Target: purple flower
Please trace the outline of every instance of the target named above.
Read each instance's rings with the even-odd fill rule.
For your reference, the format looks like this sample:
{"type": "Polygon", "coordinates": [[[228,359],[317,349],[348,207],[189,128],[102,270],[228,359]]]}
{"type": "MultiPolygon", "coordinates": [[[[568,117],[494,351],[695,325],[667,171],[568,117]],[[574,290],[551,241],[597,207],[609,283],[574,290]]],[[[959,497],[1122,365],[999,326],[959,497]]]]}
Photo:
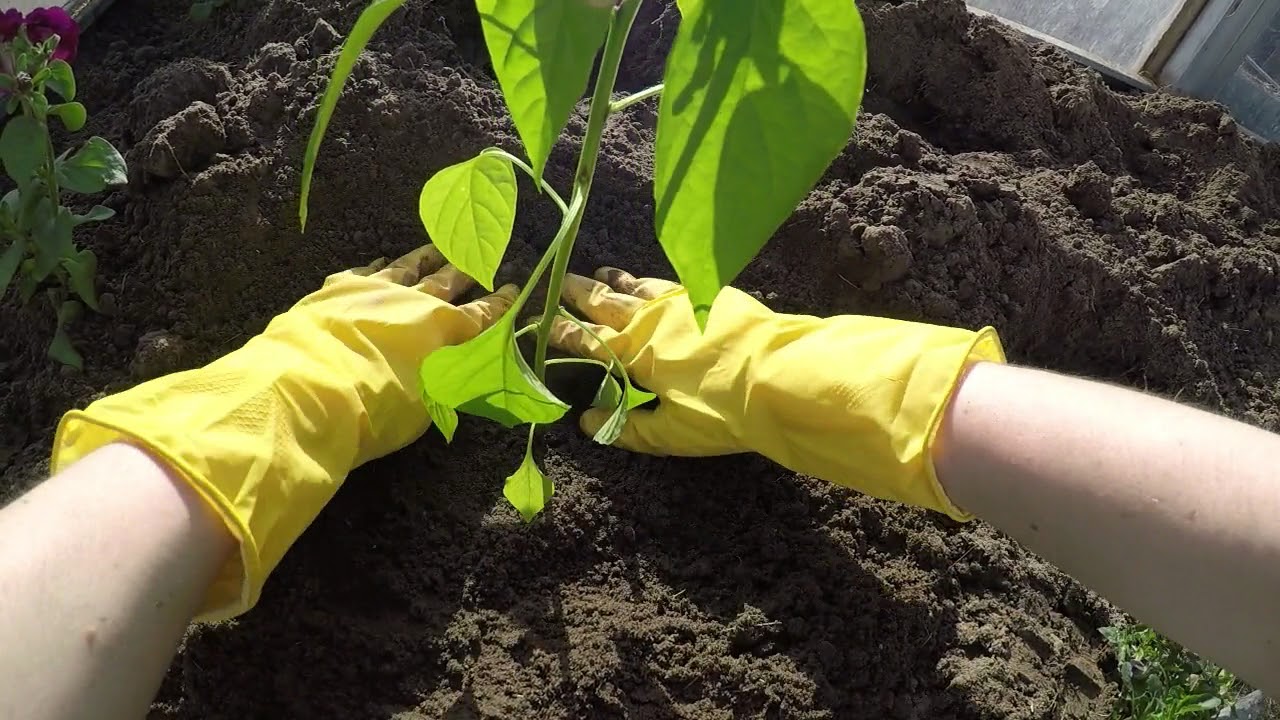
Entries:
{"type": "Polygon", "coordinates": [[[53,59],[70,62],[75,58],[78,48],[80,30],[76,21],[61,7],[37,8],[26,15],[25,23],[28,38],[33,44],[37,44],[56,34],[60,40],[53,54],[53,59]]]}
{"type": "Polygon", "coordinates": [[[16,37],[19,29],[23,23],[24,19],[22,12],[16,9],[9,9],[0,14],[0,42],[6,42],[10,41],[16,37]]]}

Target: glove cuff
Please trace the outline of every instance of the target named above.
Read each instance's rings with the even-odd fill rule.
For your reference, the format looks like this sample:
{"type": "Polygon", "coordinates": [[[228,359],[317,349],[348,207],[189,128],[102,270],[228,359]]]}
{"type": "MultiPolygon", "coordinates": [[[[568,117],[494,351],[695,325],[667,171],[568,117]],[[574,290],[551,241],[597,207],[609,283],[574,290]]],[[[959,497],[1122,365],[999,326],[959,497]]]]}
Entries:
{"type": "Polygon", "coordinates": [[[258,600],[265,577],[258,545],[250,528],[236,513],[230,500],[194,465],[168,442],[157,442],[118,425],[109,419],[95,417],[91,411],[76,410],[66,413],[61,420],[55,436],[51,460],[51,474],[56,474],[101,447],[117,442],[127,442],[143,449],[188,483],[217,515],[237,541],[239,552],[222,567],[208,592],[195,621],[200,622],[217,622],[232,618],[250,609],[258,600]]]}
{"type": "Polygon", "coordinates": [[[940,427],[953,397],[969,367],[979,362],[1006,363],[1006,356],[996,330],[991,327],[986,327],[976,333],[968,348],[963,361],[951,369],[942,402],[938,404],[930,419],[924,447],[924,463],[929,493],[933,501],[929,506],[963,523],[973,520],[974,516],[955,505],[946,494],[937,474],[933,456],[933,450],[940,427]]]}

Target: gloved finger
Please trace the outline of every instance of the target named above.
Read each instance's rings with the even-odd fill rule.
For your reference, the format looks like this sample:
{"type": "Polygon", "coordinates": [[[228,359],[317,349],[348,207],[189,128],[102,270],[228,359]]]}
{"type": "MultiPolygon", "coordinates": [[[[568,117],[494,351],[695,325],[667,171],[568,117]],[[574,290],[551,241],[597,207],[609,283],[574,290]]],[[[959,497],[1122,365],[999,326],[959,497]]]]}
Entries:
{"type": "Polygon", "coordinates": [[[477,321],[483,330],[488,328],[510,309],[519,293],[519,287],[513,284],[509,284],[500,288],[494,293],[461,306],[460,310],[477,321]]]}
{"type": "Polygon", "coordinates": [[[588,278],[570,273],[565,275],[561,299],[571,308],[591,321],[618,330],[624,329],[639,308],[645,304],[644,300],[631,295],[615,292],[607,284],[588,278]]]}
{"type": "Polygon", "coordinates": [[[596,270],[594,277],[597,281],[604,282],[617,292],[637,297],[644,300],[652,300],[680,287],[677,283],[667,280],[655,278],[637,278],[625,270],[609,266],[605,266],[596,270]]]}
{"type": "Polygon", "coordinates": [[[432,245],[428,244],[418,248],[390,263],[375,273],[373,277],[394,283],[409,286],[415,285],[424,278],[441,269],[447,263],[441,252],[432,245]]]}
{"type": "Polygon", "coordinates": [[[446,264],[440,269],[424,278],[414,286],[417,290],[446,301],[451,302],[471,288],[476,284],[475,280],[451,264],[446,264]]]}
{"type": "MultiPolygon", "coordinates": [[[[552,325],[549,335],[549,345],[574,356],[594,359],[607,364],[611,363],[612,357],[606,348],[580,326],[562,317],[557,316],[552,321],[552,325]]],[[[622,339],[619,332],[609,327],[589,322],[583,322],[598,336],[617,352],[621,349],[616,347],[622,339]]],[[[626,361],[619,352],[619,360],[626,361]]]]}
{"type": "Polygon", "coordinates": [[[386,267],[389,261],[386,257],[380,257],[366,266],[352,268],[349,272],[354,275],[361,276],[368,276],[372,275],[386,267]]]}

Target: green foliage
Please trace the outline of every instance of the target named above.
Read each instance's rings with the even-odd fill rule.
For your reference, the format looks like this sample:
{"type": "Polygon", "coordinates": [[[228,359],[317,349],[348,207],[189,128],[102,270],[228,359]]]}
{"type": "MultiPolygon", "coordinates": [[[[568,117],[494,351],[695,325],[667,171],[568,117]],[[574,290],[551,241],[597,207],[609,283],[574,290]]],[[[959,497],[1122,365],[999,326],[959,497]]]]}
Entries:
{"type": "Polygon", "coordinates": [[[1208,720],[1215,717],[1222,708],[1230,705],[1241,695],[1241,686],[1231,673],[1194,655],[1150,628],[1139,625],[1123,625],[1099,630],[1114,648],[1121,687],[1121,699],[1112,714],[1113,720],[1208,720]]]}
{"type": "Polygon", "coordinates": [[[547,160],[575,105],[585,92],[595,56],[604,40],[610,25],[612,2],[585,0],[477,0],[476,4],[493,66],[515,125],[531,161],[535,179],[540,179],[547,160]]]}
{"type": "MultiPolygon", "coordinates": [[[[493,420],[507,427],[528,423],[546,424],[559,420],[569,407],[553,395],[532,371],[516,346],[513,328],[515,313],[509,313],[470,342],[437,350],[426,357],[419,370],[424,395],[429,401],[428,410],[442,406],[493,420]]],[[[433,414],[433,421],[439,422],[439,418],[433,414]]]]}
{"type": "Polygon", "coordinates": [[[0,135],[0,164],[17,187],[0,200],[0,297],[16,281],[21,302],[29,302],[42,286],[56,318],[55,331],[47,354],[57,361],[80,369],[84,362],[72,344],[66,329],[82,314],[84,307],[99,309],[95,283],[97,259],[93,252],[76,247],[73,236],[76,227],[109,219],[115,212],[98,204],[84,214],[75,214],[62,203],[63,191],[90,194],[127,182],[127,169],[122,155],[105,139],[93,136],[74,152],[55,155],[49,132],[50,118],[56,118],[70,131],[82,130],[88,118],[84,106],[74,100],[77,86],[70,65],[54,53],[70,52],[54,38],[34,45],[21,33],[0,45],[0,67],[13,69],[13,75],[0,70],[0,85],[7,90],[6,121],[0,135]],[[60,96],[65,102],[51,105],[46,92],[60,96]]]}
{"type": "Polygon", "coordinates": [[[490,154],[481,154],[472,159],[443,169],[425,183],[419,200],[419,213],[425,227],[434,244],[451,263],[492,291],[494,278],[510,240],[516,212],[517,188],[515,173],[510,161],[503,157],[490,154]]]}
{"type": "Polygon", "coordinates": [[[127,170],[125,162],[120,153],[105,139],[96,136],[90,138],[81,148],[68,159],[55,161],[55,168],[59,184],[66,190],[83,194],[99,193],[109,186],[126,184],[127,180],[127,170]]]}
{"type": "Polygon", "coordinates": [[[602,408],[611,408],[615,410],[593,437],[594,441],[606,445],[611,445],[619,438],[624,430],[627,416],[630,411],[656,399],[654,394],[634,387],[620,360],[603,340],[587,324],[583,323],[562,309],[561,316],[577,325],[609,352],[611,363],[598,363],[607,370],[592,402],[593,407],[602,408]]]}
{"type": "Polygon", "coordinates": [[[53,105],[49,107],[49,113],[59,118],[68,131],[75,132],[83,128],[87,120],[87,111],[81,103],[75,102],[62,103],[64,104],[53,105]]]}
{"type": "Polygon", "coordinates": [[[70,65],[65,60],[55,60],[48,65],[49,75],[45,81],[46,87],[58,94],[67,103],[75,100],[77,89],[75,78],[70,65]]]}
{"type": "Polygon", "coordinates": [[[865,37],[855,4],[822,0],[739,3],[708,0],[681,5],[686,12],[667,62],[659,112],[655,164],[656,225],[659,241],[688,292],[700,324],[704,321],[719,290],[733,280],[807,194],[850,137],[861,100],[866,69],[865,37]]]}
{"type": "Polygon", "coordinates": [[[302,174],[299,210],[300,227],[305,231],[311,183],[320,147],[345,83],[361,53],[375,32],[391,14],[403,4],[405,0],[373,0],[361,14],[351,32],[344,42],[319,107],[305,153],[302,174]]]}
{"type": "MultiPolygon", "coordinates": [[[[560,228],[507,315],[475,339],[429,353],[420,366],[424,402],[431,419],[449,441],[457,430],[459,412],[482,416],[507,426],[530,425],[524,460],[505,483],[504,494],[528,522],[542,509],[555,488],[534,462],[532,427],[557,421],[569,409],[544,386],[546,352],[552,321],[562,312],[558,297],[591,189],[605,124],[610,114],[660,94],[655,166],[656,224],[661,245],[689,290],[699,322],[704,322],[716,294],[742,270],[820,177],[848,140],[860,104],[866,70],[866,51],[860,15],[850,0],[778,0],[744,3],[737,0],[678,0],[684,18],[666,68],[666,83],[616,100],[611,96],[626,40],[642,0],[476,0],[490,58],[529,162],[495,147],[438,172],[426,182],[419,197],[419,213],[430,238],[450,262],[491,289],[513,230],[517,191],[514,167],[523,170],[563,213],[560,228]],[[546,161],[594,72],[596,80],[568,204],[543,178],[546,161]],[[538,333],[532,369],[517,346],[514,321],[549,268],[546,299],[539,321],[525,329],[538,333]]],[[[309,192],[319,147],[347,77],[371,35],[404,0],[371,0],[344,44],[320,104],[303,163],[300,220],[305,228],[309,192]]],[[[618,357],[611,358],[593,404],[614,411],[594,439],[612,445],[624,430],[628,412],[657,398],[633,385],[618,357]]]]}
{"type": "Polygon", "coordinates": [[[524,457],[521,464],[514,473],[507,478],[504,484],[504,495],[517,510],[526,522],[531,522],[535,516],[542,511],[554,492],[554,483],[543,474],[533,457],[532,445],[535,426],[530,426],[524,457]]]}
{"type": "Polygon", "coordinates": [[[46,146],[47,131],[37,118],[26,115],[9,118],[0,135],[0,156],[6,173],[21,189],[30,187],[37,179],[37,173],[46,163],[46,146]]]}

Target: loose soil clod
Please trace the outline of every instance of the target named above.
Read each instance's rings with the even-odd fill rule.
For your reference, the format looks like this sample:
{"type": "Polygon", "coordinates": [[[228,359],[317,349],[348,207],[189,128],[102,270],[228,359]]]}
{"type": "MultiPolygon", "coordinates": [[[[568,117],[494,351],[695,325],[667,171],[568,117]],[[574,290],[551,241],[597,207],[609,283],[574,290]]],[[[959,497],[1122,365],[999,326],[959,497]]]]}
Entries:
{"type": "MultiPolygon", "coordinates": [[[[465,420],[451,448],[434,436],[358,471],[276,572],[258,609],[233,625],[196,630],[172,669],[151,717],[473,717],[1104,718],[1114,697],[1101,636],[1110,609],[1065,577],[981,523],[965,526],[801,478],[753,456],[700,461],[638,457],[594,445],[568,424],[548,430],[546,467],[559,492],[544,518],[525,528],[501,499],[501,480],[519,460],[524,437],[465,420]]],[[[1012,359],[1134,385],[1276,428],[1280,370],[1272,329],[1279,318],[1277,151],[1249,140],[1217,106],[1161,95],[1121,95],[1053,50],[1030,46],[993,22],[969,17],[960,0],[864,1],[872,69],[859,132],[816,190],[738,282],[784,312],[858,312],[1000,329],[1012,359]]],[[[147,176],[105,202],[120,214],[85,241],[100,258],[101,289],[115,295],[115,316],[86,318],[76,329],[87,371],[67,378],[43,357],[51,330],[44,308],[17,310],[10,298],[0,316],[0,501],[40,479],[53,427],[61,411],[133,382],[129,368],[151,367],[156,337],[178,339],[185,367],[235,348],[333,271],[400,254],[425,240],[416,213],[417,182],[491,144],[518,148],[486,62],[473,5],[466,0],[411,1],[358,64],[319,164],[308,234],[300,237],[295,220],[300,157],[334,48],[364,3],[268,0],[222,7],[206,25],[188,23],[182,3],[137,0],[118,4],[85,36],[77,69],[93,132],[120,141],[147,176]]],[[[637,105],[610,125],[576,271],[610,263],[643,274],[668,274],[652,239],[652,108],[637,105]]],[[[624,65],[622,89],[635,90],[661,77],[655,50],[672,40],[677,18],[669,2],[649,2],[624,65]]],[[[554,210],[525,187],[506,275],[528,267],[554,232],[554,210]]],[[[547,173],[567,187],[575,148],[561,147],[547,173]]]]}

